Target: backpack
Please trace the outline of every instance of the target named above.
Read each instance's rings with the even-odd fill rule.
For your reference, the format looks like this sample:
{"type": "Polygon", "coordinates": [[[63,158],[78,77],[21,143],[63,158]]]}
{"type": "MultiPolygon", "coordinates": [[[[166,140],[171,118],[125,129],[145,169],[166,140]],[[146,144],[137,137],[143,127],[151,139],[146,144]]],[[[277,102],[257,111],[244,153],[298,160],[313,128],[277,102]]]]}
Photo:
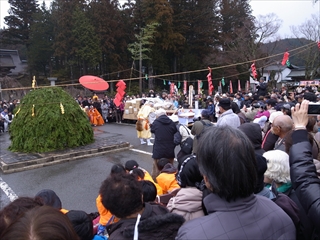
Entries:
{"type": "Polygon", "coordinates": [[[210,128],[214,125],[210,122],[211,123],[206,123],[205,121],[201,120],[199,121],[203,124],[203,128],[200,134],[196,135],[197,140],[202,136],[200,135],[204,135],[202,134],[205,133],[208,129],[209,128],[210,128]]]}

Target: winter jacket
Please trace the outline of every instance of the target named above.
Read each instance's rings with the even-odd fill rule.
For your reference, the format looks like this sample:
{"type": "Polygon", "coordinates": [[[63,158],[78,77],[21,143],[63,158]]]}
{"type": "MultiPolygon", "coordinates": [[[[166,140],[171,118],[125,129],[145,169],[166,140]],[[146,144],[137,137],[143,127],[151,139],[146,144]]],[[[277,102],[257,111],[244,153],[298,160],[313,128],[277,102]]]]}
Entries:
{"type": "Polygon", "coordinates": [[[168,163],[169,164],[166,164],[161,172],[156,178],[156,180],[158,184],[161,188],[163,192],[163,194],[166,194],[171,192],[176,189],[179,189],[180,187],[178,184],[176,179],[175,176],[177,170],[172,164],[168,163]]]}
{"type": "Polygon", "coordinates": [[[236,128],[240,126],[240,120],[238,115],[234,113],[232,113],[234,112],[230,109],[221,114],[217,122],[217,126],[228,126],[236,128]]]}
{"type": "Polygon", "coordinates": [[[234,201],[228,202],[217,195],[212,193],[204,198],[204,203],[209,215],[191,220],[187,222],[180,228],[176,239],[246,239],[295,239],[295,227],[292,221],[284,211],[268,198],[260,196],[254,195],[253,194],[245,198],[239,198],[234,201]]]}
{"type": "MultiPolygon", "coordinates": [[[[96,206],[98,211],[100,215],[99,224],[103,225],[104,227],[107,224],[113,215],[112,213],[103,206],[102,201],[102,200],[100,193],[96,199],[96,206]]],[[[115,218],[114,221],[115,222],[116,222],[120,219],[115,218]]]]}
{"type": "Polygon", "coordinates": [[[262,141],[262,133],[259,124],[253,123],[244,123],[246,124],[242,124],[239,128],[241,131],[245,133],[254,146],[255,152],[262,155],[264,152],[265,151],[261,149],[262,141]]]}
{"type": "Polygon", "coordinates": [[[161,115],[163,116],[158,117],[153,123],[151,127],[151,132],[155,134],[155,139],[153,149],[153,153],[152,158],[154,159],[167,158],[171,159],[175,157],[174,151],[175,147],[174,140],[174,135],[177,131],[176,124],[169,118],[165,115],[161,115]]]}
{"type": "MultiPolygon", "coordinates": [[[[156,204],[145,203],[145,207],[141,215],[140,221],[138,225],[138,239],[141,240],[166,240],[175,239],[179,227],[183,224],[184,220],[182,216],[168,212],[166,208],[160,205],[156,204]]],[[[128,219],[122,219],[118,222],[110,225],[107,229],[109,236],[109,240],[127,240],[125,239],[132,240],[134,235],[134,230],[137,219],[135,218],[128,219]]]]}
{"type": "Polygon", "coordinates": [[[187,221],[204,216],[204,213],[202,207],[202,191],[201,191],[195,187],[189,187],[185,188],[181,188],[179,192],[178,192],[176,196],[171,198],[167,206],[170,212],[178,214],[184,217],[186,221],[187,221]]]}
{"type": "Polygon", "coordinates": [[[205,127],[203,123],[203,122],[208,125],[208,124],[212,124],[209,120],[205,119],[204,119],[200,121],[196,121],[193,125],[191,131],[191,132],[195,137],[194,136],[193,147],[193,153],[196,154],[198,145],[198,137],[202,132],[204,127],[205,127]]]}
{"type": "Polygon", "coordinates": [[[317,176],[316,168],[313,162],[312,153],[312,148],[310,143],[308,139],[308,134],[306,130],[299,130],[293,132],[292,136],[293,144],[290,150],[289,158],[290,164],[290,174],[292,185],[295,190],[296,195],[298,199],[310,220],[314,225],[315,229],[320,229],[320,180],[317,176]]]}

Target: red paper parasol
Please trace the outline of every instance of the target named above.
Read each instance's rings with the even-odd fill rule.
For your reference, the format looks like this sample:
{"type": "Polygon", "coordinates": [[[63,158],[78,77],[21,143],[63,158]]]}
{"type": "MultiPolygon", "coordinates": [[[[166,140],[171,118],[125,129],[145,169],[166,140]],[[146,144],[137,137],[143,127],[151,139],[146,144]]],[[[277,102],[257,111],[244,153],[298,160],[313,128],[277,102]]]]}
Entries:
{"type": "Polygon", "coordinates": [[[89,90],[102,91],[106,90],[109,88],[109,84],[104,80],[101,78],[94,76],[88,75],[84,75],[86,76],[82,76],[79,80],[80,84],[86,88],[91,89],[89,90]]]}

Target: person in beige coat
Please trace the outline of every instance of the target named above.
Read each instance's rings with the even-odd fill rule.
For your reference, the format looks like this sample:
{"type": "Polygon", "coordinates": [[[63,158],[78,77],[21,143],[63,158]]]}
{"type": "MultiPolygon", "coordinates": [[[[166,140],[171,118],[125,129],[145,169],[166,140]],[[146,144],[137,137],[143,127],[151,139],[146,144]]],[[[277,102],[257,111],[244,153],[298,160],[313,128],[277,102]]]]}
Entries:
{"type": "Polygon", "coordinates": [[[154,110],[153,105],[151,102],[147,102],[141,107],[137,115],[137,135],[140,140],[141,144],[145,144],[147,143],[148,146],[152,146],[154,144],[150,142],[151,134],[150,125],[155,119],[155,108],[154,110]],[[140,124],[139,129],[138,131],[138,124],[140,124]],[[144,141],[145,138],[148,141],[146,142],[144,141]]]}
{"type": "Polygon", "coordinates": [[[192,219],[204,216],[204,212],[202,206],[202,191],[195,186],[200,186],[203,178],[200,172],[197,164],[195,155],[191,155],[183,161],[180,167],[176,177],[179,184],[181,188],[175,197],[171,198],[167,206],[170,212],[178,214],[185,218],[186,222],[192,219]]]}

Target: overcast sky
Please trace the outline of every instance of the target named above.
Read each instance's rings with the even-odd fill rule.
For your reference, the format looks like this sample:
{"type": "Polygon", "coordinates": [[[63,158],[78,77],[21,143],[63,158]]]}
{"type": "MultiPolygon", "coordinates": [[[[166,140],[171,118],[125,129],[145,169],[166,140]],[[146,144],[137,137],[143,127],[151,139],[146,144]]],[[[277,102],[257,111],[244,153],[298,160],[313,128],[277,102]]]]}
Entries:
{"type": "MultiPolygon", "coordinates": [[[[310,18],[311,14],[315,14],[320,17],[320,0],[316,3],[313,2],[317,0],[251,0],[250,2],[253,12],[253,16],[261,15],[265,15],[269,13],[275,13],[279,18],[283,20],[282,26],[278,34],[283,38],[292,36],[290,29],[290,25],[299,25],[303,23],[310,18]]],[[[10,6],[7,0],[0,0],[0,28],[4,28],[4,17],[8,15],[8,10],[10,6]]],[[[46,4],[49,6],[51,0],[45,0],[46,4]]],[[[39,3],[44,1],[40,0],[39,3]]]]}

